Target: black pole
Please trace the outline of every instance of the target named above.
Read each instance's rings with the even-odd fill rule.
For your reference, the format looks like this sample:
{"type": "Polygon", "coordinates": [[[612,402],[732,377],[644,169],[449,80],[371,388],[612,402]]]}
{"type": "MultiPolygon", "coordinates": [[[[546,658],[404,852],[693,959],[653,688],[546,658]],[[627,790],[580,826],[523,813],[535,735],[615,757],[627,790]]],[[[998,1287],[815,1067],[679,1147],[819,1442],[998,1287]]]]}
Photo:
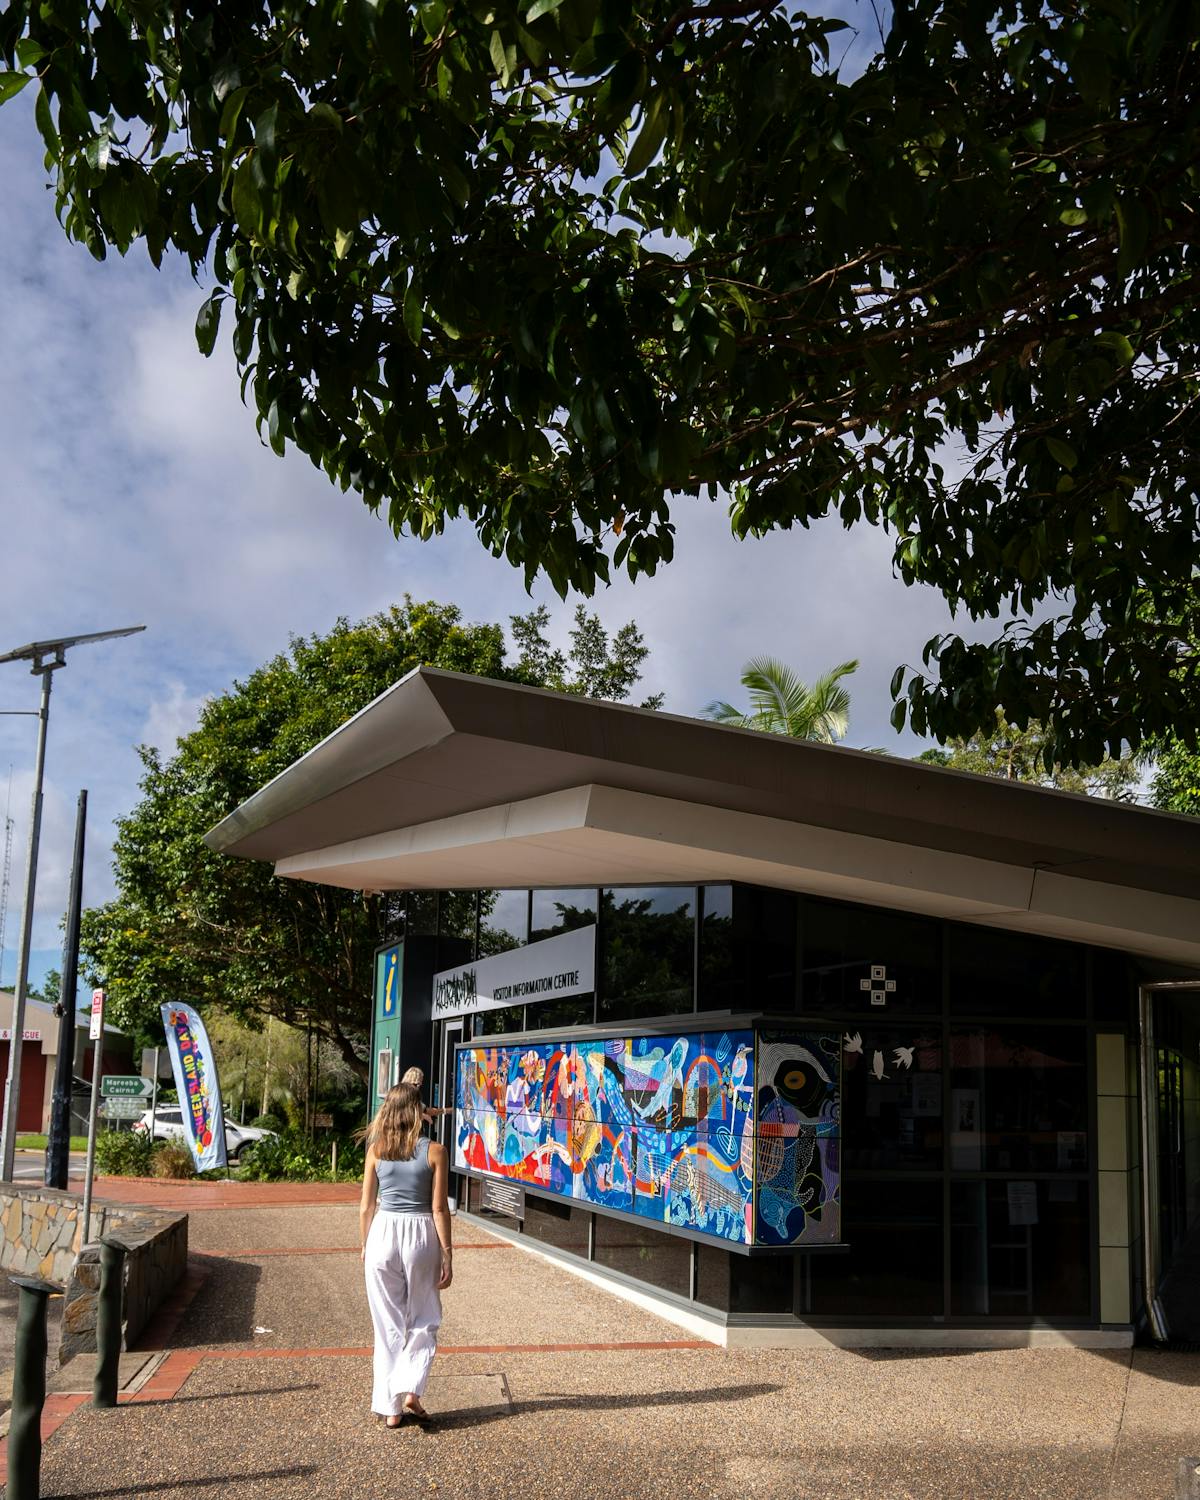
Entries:
{"type": "Polygon", "coordinates": [[[59,1032],[49,1132],[45,1160],[44,1180],[47,1187],[64,1190],[68,1187],[70,1124],[76,1026],[76,998],[87,802],[88,792],[83,790],[79,792],[69,902],[64,939],[59,1005],[59,1032]]]}
{"type": "Polygon", "coordinates": [[[12,1398],[7,1457],[7,1500],[37,1500],[40,1494],[41,1420],[46,1395],[47,1323],[47,1300],[50,1295],[61,1295],[61,1288],[42,1280],[22,1276],[9,1278],[19,1289],[12,1398]]]}
{"type": "Polygon", "coordinates": [[[93,1407],[112,1408],[116,1406],[119,1386],[119,1364],[122,1340],[122,1322],[125,1260],[127,1251],[123,1243],[106,1238],[100,1241],[101,1278],[97,1304],[97,1362],[93,1391],[93,1407]]]}

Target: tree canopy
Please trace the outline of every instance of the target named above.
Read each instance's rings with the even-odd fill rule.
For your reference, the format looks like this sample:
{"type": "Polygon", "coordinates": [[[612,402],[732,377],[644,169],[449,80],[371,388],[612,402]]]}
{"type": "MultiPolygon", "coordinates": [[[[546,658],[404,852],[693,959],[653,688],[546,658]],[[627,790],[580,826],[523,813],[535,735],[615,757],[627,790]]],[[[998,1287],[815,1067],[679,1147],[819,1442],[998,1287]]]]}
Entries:
{"type": "Polygon", "coordinates": [[[783,662],[764,656],[748,662],[741,673],[741,682],[750,699],[750,711],[741,711],[730,703],[718,700],[708,704],[704,711],[706,716],[724,724],[832,744],[844,738],[849,726],[850,695],[842,680],[858,670],[858,660],[843,662],[807,685],[783,662]]]}
{"type": "Polygon", "coordinates": [[[304,882],[277,879],[268,865],[216,854],[202,840],[207,830],[412,668],[424,664],[542,686],[534,666],[547,660],[574,683],[591,672],[623,699],[636,682],[647,649],[634,626],[618,632],[613,653],[597,621],[583,613],[565,658],[552,651],[543,631],[548,620],[543,610],[512,621],[523,642],[522,660],[509,667],[500,625],[464,623],[456,606],[406,601],[355,626],[341,619],[327,635],[293,638],[290,647],[204,706],[197,729],[181,737],[173,753],[142,746],[141,800],[119,823],[114,849],[117,898],[82,915],[81,960],[89,983],[105,984],[112,1023],[149,1041],[161,1036],[158,1005],[172,996],[219,1007],[238,1021],[259,1026],[267,1016],[316,1030],[363,1077],[373,949],[379,940],[378,897],[304,882]]]}
{"type": "Polygon", "coordinates": [[[64,231],[98,256],[142,242],[156,263],[174,249],[213,284],[196,321],[200,348],[212,352],[223,312],[233,321],[233,352],[264,437],[278,453],[291,443],[402,530],[426,537],[464,515],[495,554],[587,593],[614,568],[649,574],[673,555],[672,507],[700,494],[727,502],[736,534],[760,534],[830,516],[889,527],[901,578],[934,586],[972,618],[997,620],[990,643],[944,634],[894,680],[895,720],[944,739],[989,729],[994,708],[1047,725],[1058,758],[1092,760],[1162,732],[1197,739],[1196,581],[1198,52],[1192,5],[1173,0],[902,0],[878,46],[864,33],[845,68],[846,24],[766,0],[423,0],[234,0],[212,7],[165,0],[14,0],[0,16],[0,102],[31,85],[64,231]]]}
{"type": "Polygon", "coordinates": [[[929,749],[916,758],[924,762],[970,772],[1026,782],[1038,786],[1125,801],[1135,801],[1142,771],[1137,757],[1127,754],[1115,758],[1105,757],[1094,766],[1067,766],[1056,762],[1051,758],[1052,743],[1044,728],[1035,721],[1019,729],[998,712],[990,733],[980,733],[951,741],[947,749],[929,749]]]}

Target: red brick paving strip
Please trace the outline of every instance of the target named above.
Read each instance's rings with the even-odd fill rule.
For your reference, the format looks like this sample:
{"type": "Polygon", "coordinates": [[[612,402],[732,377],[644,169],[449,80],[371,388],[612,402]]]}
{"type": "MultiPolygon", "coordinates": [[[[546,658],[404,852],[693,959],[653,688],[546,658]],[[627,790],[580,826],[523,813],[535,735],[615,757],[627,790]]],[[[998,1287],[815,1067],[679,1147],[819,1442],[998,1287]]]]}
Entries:
{"type": "MultiPolygon", "coordinates": [[[[43,1445],[73,1411],[90,1399],[84,1394],[49,1394],[46,1399],[41,1418],[41,1436],[43,1445]]],[[[7,1437],[0,1438],[0,1472],[7,1468],[7,1437]]]]}
{"type": "Polygon", "coordinates": [[[157,1179],[126,1177],[103,1177],[95,1180],[94,1191],[96,1198],[165,1209],[198,1209],[305,1206],[358,1203],[361,1193],[361,1185],[354,1183],[253,1183],[157,1179]]]}

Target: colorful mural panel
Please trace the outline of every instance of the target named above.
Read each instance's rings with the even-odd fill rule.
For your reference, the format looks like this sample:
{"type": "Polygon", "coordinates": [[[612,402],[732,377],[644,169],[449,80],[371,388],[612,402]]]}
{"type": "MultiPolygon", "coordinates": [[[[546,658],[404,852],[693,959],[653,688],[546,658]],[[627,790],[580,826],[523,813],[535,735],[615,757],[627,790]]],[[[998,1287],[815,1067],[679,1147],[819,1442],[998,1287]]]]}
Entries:
{"type": "Polygon", "coordinates": [[[758,1243],[780,1244],[837,1239],[838,1036],[774,1038],[768,1061],[780,1076],[765,1077],[757,1095],[758,1116],[766,1108],[765,1124],[756,1114],[754,1034],[748,1030],[727,1031],[586,1041],[464,1047],[457,1053],[455,1166],[500,1176],[554,1193],[744,1245],[755,1241],[755,1209],[766,1218],[766,1238],[760,1222],[758,1243]],[[770,1184],[755,1191],[756,1160],[770,1168],[770,1184]],[[799,1086],[796,1071],[813,1062],[806,1086],[799,1086]]]}
{"type": "Polygon", "coordinates": [[[755,1194],[756,1244],[777,1246],[838,1243],[841,1234],[840,1193],[840,1094],[841,1038],[835,1034],[762,1031],[758,1036],[756,1189],[755,1194]]]}

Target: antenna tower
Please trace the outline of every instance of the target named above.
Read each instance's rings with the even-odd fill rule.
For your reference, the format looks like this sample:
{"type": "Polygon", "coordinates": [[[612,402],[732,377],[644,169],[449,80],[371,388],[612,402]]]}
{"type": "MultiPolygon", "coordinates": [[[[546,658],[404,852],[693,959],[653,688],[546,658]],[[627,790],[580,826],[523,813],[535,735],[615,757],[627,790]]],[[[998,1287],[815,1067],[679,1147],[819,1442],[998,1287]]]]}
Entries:
{"type": "Polygon", "coordinates": [[[12,768],[10,765],[4,827],[3,855],[0,864],[0,982],[1,984],[5,950],[5,936],[9,891],[11,879],[12,847],[14,827],[14,821],[10,815],[11,801],[12,768]]]}

